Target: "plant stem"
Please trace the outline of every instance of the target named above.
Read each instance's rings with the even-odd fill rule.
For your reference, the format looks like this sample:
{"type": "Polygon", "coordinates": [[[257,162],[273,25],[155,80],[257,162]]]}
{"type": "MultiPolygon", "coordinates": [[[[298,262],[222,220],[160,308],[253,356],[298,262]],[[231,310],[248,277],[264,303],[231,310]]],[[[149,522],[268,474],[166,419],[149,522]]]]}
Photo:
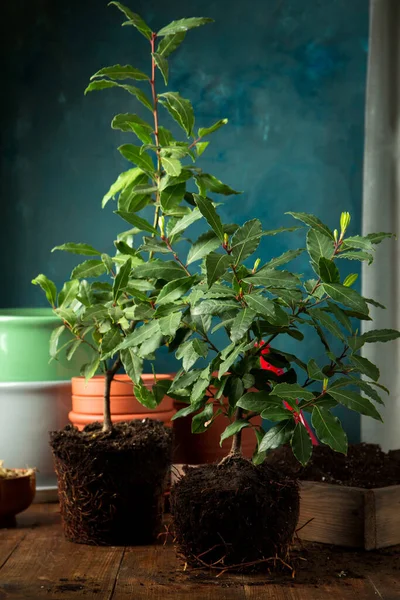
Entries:
{"type": "MultiPolygon", "coordinates": [[[[230,456],[234,455],[238,456],[237,455],[241,456],[242,454],[242,430],[241,430],[234,434],[231,449],[229,454],[230,456]]],[[[239,407],[238,407],[236,411],[235,422],[236,422],[242,419],[243,415],[243,409],[239,407]]]]}
{"type": "MultiPolygon", "coordinates": [[[[157,186],[154,220],[153,223],[153,227],[157,229],[160,212],[160,193],[158,188],[161,176],[161,162],[159,138],[158,106],[158,100],[156,90],[156,64],[153,56],[152,56],[151,77],[150,83],[151,87],[153,106],[154,130],[154,135],[156,148],[157,162],[157,171],[155,175],[155,182],[157,186]]],[[[155,41],[157,37],[157,34],[153,32],[150,41],[151,51],[153,55],[155,51],[155,41]]],[[[151,259],[154,253],[150,251],[149,258],[151,259]]],[[[153,233],[151,237],[155,237],[153,233]]]]}
{"type": "Polygon", "coordinates": [[[106,371],[105,376],[104,398],[103,409],[103,432],[110,432],[112,428],[111,412],[110,397],[111,384],[117,371],[120,367],[122,363],[119,357],[114,363],[111,368],[106,371]]]}

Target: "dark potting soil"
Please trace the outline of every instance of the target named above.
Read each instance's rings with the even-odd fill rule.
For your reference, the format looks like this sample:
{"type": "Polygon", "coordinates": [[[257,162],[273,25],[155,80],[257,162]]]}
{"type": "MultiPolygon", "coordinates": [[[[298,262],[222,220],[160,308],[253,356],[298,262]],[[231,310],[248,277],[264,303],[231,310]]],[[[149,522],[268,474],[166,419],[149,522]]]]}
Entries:
{"type": "Polygon", "coordinates": [[[161,527],[163,500],[163,493],[171,461],[172,445],[172,431],[160,422],[147,419],[141,421],[133,421],[114,424],[112,432],[102,433],[102,424],[96,423],[86,426],[82,432],[69,425],[62,430],[50,433],[50,442],[53,452],[59,487],[60,507],[65,536],[72,542],[100,545],[126,545],[148,543],[154,540],[161,527]]]}
{"type": "Polygon", "coordinates": [[[256,570],[277,556],[285,558],[297,523],[299,512],[299,495],[297,483],[288,478],[282,477],[272,468],[265,465],[255,466],[248,460],[241,457],[230,457],[219,464],[205,465],[191,469],[171,489],[171,511],[173,518],[173,530],[180,550],[190,564],[197,566],[217,565],[220,567],[236,565],[238,570],[256,570]]]}
{"type": "Polygon", "coordinates": [[[286,446],[273,451],[265,461],[284,475],[302,480],[314,481],[358,487],[369,489],[396,485],[400,484],[400,451],[383,452],[378,445],[361,443],[362,444],[349,445],[347,456],[335,452],[327,446],[315,446],[310,461],[304,468],[295,458],[290,447],[286,446]]]}

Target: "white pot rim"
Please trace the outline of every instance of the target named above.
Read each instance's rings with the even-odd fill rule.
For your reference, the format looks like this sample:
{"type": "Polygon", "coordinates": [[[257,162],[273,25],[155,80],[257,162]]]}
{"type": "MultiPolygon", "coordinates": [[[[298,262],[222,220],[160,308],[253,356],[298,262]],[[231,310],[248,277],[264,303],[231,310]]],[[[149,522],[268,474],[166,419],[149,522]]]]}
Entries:
{"type": "Polygon", "coordinates": [[[14,389],[17,390],[37,390],[53,388],[60,388],[71,387],[71,380],[63,380],[59,381],[44,381],[22,382],[0,382],[0,390],[14,389]]]}

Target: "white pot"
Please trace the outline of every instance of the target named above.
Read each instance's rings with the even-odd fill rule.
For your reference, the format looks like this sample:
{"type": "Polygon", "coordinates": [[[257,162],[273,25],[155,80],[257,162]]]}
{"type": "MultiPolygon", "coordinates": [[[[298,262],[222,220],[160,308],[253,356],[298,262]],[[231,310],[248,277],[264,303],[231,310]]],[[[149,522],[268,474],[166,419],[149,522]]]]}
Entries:
{"type": "Polygon", "coordinates": [[[68,413],[71,409],[71,381],[61,381],[59,382],[20,382],[0,383],[0,460],[4,460],[6,467],[13,468],[33,467],[39,469],[36,475],[38,496],[45,495],[57,489],[57,481],[53,466],[51,450],[49,444],[49,431],[60,429],[68,424],[68,413]]]}

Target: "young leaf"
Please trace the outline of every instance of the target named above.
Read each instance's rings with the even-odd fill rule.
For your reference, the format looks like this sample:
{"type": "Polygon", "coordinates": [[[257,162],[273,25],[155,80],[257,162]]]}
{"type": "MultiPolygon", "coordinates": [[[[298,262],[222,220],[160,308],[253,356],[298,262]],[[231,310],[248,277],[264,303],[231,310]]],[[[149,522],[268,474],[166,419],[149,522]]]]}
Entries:
{"type": "Polygon", "coordinates": [[[145,153],[141,153],[140,147],[136,146],[132,144],[124,144],[118,148],[119,152],[128,160],[137,165],[137,167],[150,176],[152,176],[154,171],[154,166],[151,157],[145,153]]]}
{"type": "Polygon", "coordinates": [[[126,288],[129,279],[132,263],[131,259],[129,258],[120,269],[114,280],[113,289],[113,296],[115,303],[126,288]]]}
{"type": "Polygon", "coordinates": [[[312,453],[312,444],[310,436],[305,426],[300,422],[298,422],[295,427],[291,440],[291,444],[292,450],[294,455],[300,463],[304,466],[306,465],[310,458],[312,453]]]}
{"type": "Polygon", "coordinates": [[[162,288],[158,296],[156,301],[158,305],[164,305],[172,302],[181,298],[191,287],[196,278],[197,277],[187,276],[168,283],[162,288]]]}
{"type": "Polygon", "coordinates": [[[258,219],[254,219],[247,222],[234,233],[231,242],[231,251],[236,260],[236,264],[241,262],[254,253],[258,246],[262,235],[262,227],[261,223],[258,219]]]}
{"type": "Polygon", "coordinates": [[[127,79],[142,80],[148,80],[149,78],[146,74],[135,68],[129,65],[122,66],[118,64],[116,65],[102,68],[89,79],[93,80],[105,76],[113,80],[123,80],[127,79]]]}
{"type": "Polygon", "coordinates": [[[157,53],[153,53],[152,56],[155,62],[163,77],[166,86],[168,84],[169,66],[165,56],[161,56],[163,55],[157,53]]]}
{"type": "Polygon", "coordinates": [[[115,1],[112,1],[108,4],[114,5],[127,17],[128,21],[123,25],[131,25],[135,27],[143,36],[150,40],[152,36],[152,32],[150,28],[138,14],[134,13],[128,8],[119,2],[115,1]]]}
{"type": "Polygon", "coordinates": [[[324,283],[323,288],[327,295],[335,301],[363,314],[368,315],[369,311],[368,306],[364,299],[355,290],[346,287],[340,284],[324,283]]]}
{"type": "Polygon", "coordinates": [[[312,424],[319,440],[324,444],[326,444],[331,447],[334,451],[347,454],[348,445],[347,436],[341,425],[340,420],[336,417],[328,410],[320,406],[314,406],[312,414],[312,424]]]}
{"type": "Polygon", "coordinates": [[[216,123],[211,126],[207,128],[199,128],[198,131],[198,137],[202,138],[216,131],[228,123],[228,119],[225,118],[216,122],[216,123]]]}
{"type": "Polygon", "coordinates": [[[220,440],[220,445],[222,448],[222,444],[224,440],[234,435],[243,429],[251,426],[249,422],[244,420],[237,420],[228,425],[227,427],[223,432],[221,435],[220,440]]]}
{"type": "Polygon", "coordinates": [[[129,348],[120,351],[120,357],[125,370],[134,383],[139,383],[141,376],[143,368],[143,359],[138,356],[134,348],[129,348]]]}
{"type": "Polygon", "coordinates": [[[285,214],[289,214],[296,219],[301,221],[315,230],[323,234],[329,238],[333,240],[334,238],[332,231],[316,217],[313,215],[305,213],[292,212],[288,212],[285,214]]]}
{"type": "Polygon", "coordinates": [[[294,423],[293,419],[288,419],[271,428],[264,436],[259,445],[258,450],[259,453],[277,448],[282,445],[288,442],[292,435],[294,428],[294,423]]]}
{"type": "Polygon", "coordinates": [[[221,241],[222,243],[224,240],[224,232],[222,224],[220,218],[217,213],[211,201],[204,198],[197,194],[193,194],[197,206],[200,211],[205,218],[212,229],[221,241]]]}
{"type": "Polygon", "coordinates": [[[206,264],[207,282],[209,287],[222,276],[230,266],[232,259],[229,255],[225,254],[219,254],[215,252],[211,252],[206,258],[206,264]]]}
{"type": "Polygon", "coordinates": [[[319,273],[321,278],[323,282],[330,283],[340,283],[340,274],[338,269],[334,262],[326,257],[322,256],[319,260],[319,273]]]}
{"type": "Polygon", "coordinates": [[[192,17],[178,20],[172,22],[157,32],[158,37],[173,35],[179,33],[185,32],[191,29],[213,22],[213,19],[209,18],[201,17],[192,17]]]}
{"type": "Polygon", "coordinates": [[[246,308],[239,312],[233,321],[230,332],[230,337],[233,342],[237,342],[242,339],[252,324],[256,314],[253,310],[246,308]]]}
{"type": "Polygon", "coordinates": [[[396,339],[400,337],[400,332],[396,330],[390,329],[379,329],[377,330],[370,330],[366,332],[361,336],[363,341],[366,343],[385,342],[390,341],[396,339]]]}
{"type": "Polygon", "coordinates": [[[97,277],[105,273],[106,272],[106,268],[104,264],[101,260],[87,260],[80,264],[74,268],[71,274],[71,279],[77,279],[97,277]]]}
{"type": "Polygon", "coordinates": [[[64,251],[69,253],[76,254],[86,256],[100,256],[101,254],[100,252],[94,249],[91,245],[82,243],[77,243],[69,242],[55,247],[50,251],[53,252],[57,250],[64,251]]]}
{"type": "Polygon", "coordinates": [[[196,242],[192,244],[189,250],[187,258],[187,265],[188,265],[202,258],[217,249],[221,244],[219,239],[213,231],[208,231],[200,236],[196,242]]]}
{"type": "Polygon", "coordinates": [[[273,389],[273,393],[274,395],[286,400],[295,400],[299,398],[303,398],[305,400],[312,400],[314,397],[313,393],[305,389],[298,384],[281,383],[276,385],[273,389]]]}
{"type": "Polygon", "coordinates": [[[185,131],[188,137],[192,134],[194,123],[194,115],[193,108],[189,100],[182,98],[178,92],[166,92],[158,95],[160,101],[165,107],[174,119],[185,131]]]}
{"type": "Polygon", "coordinates": [[[352,391],[334,388],[329,388],[328,391],[329,395],[333,397],[336,401],[350,409],[364,415],[369,416],[377,420],[383,421],[375,407],[368,399],[352,391]]]}
{"type": "Polygon", "coordinates": [[[178,48],[183,41],[185,37],[185,32],[180,32],[174,34],[168,35],[162,38],[159,44],[157,49],[157,53],[165,58],[166,58],[174,51],[178,48]]]}
{"type": "Polygon", "coordinates": [[[343,285],[346,287],[350,287],[356,281],[358,277],[358,274],[348,274],[343,282],[343,285]]]}
{"type": "Polygon", "coordinates": [[[153,226],[144,219],[135,214],[130,212],[122,211],[118,210],[113,212],[116,214],[135,227],[136,227],[142,231],[146,231],[155,234],[159,233],[153,226]]]}
{"type": "Polygon", "coordinates": [[[380,374],[379,368],[366,358],[358,355],[352,354],[349,358],[350,362],[355,366],[358,371],[375,381],[379,380],[380,374]]]}
{"type": "Polygon", "coordinates": [[[64,308],[68,308],[71,304],[76,298],[78,294],[80,285],[79,280],[75,279],[70,280],[64,283],[63,287],[58,296],[58,306],[64,308]]]}

